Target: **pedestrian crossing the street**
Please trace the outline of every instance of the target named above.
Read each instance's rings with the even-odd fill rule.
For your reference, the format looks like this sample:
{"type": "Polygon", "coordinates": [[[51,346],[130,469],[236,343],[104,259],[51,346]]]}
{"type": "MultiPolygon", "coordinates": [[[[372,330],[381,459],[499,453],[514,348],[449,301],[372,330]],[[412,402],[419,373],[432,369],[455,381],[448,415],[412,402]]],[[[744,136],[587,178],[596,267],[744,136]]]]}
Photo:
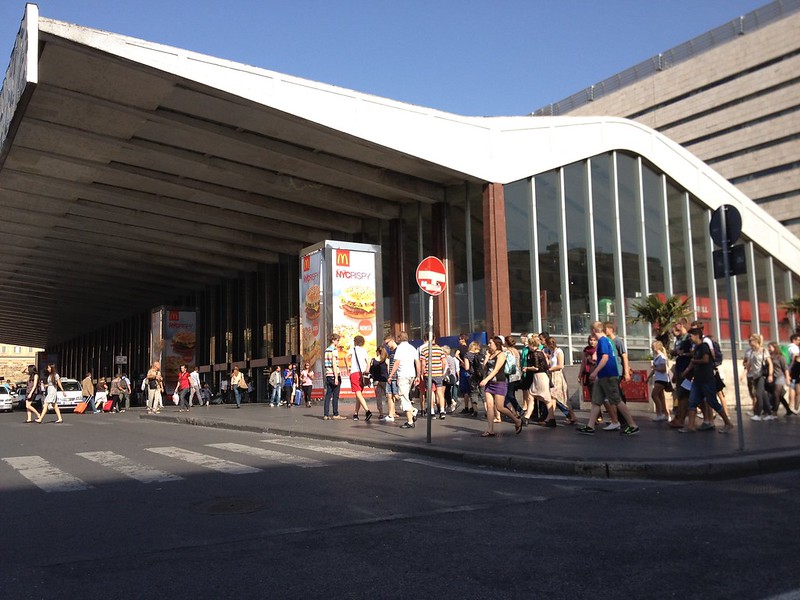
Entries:
{"type": "MultiPolygon", "coordinates": [[[[325,460],[334,457],[345,459],[372,462],[389,460],[398,456],[391,452],[373,449],[354,449],[341,444],[295,439],[265,440],[259,442],[269,444],[270,448],[234,443],[218,443],[206,444],[200,449],[191,449],[174,446],[144,448],[148,452],[168,459],[169,468],[165,469],[163,461],[159,461],[159,469],[109,450],[75,453],[75,455],[100,467],[144,484],[172,482],[185,479],[187,464],[227,475],[243,475],[259,473],[272,466],[278,465],[302,468],[321,468],[332,466],[332,462],[325,460]],[[231,455],[240,455],[244,461],[252,463],[246,464],[230,460],[231,455]],[[309,457],[309,453],[322,455],[318,457],[309,457]]],[[[61,457],[50,460],[41,456],[0,457],[0,478],[10,477],[9,469],[32,485],[45,492],[53,493],[89,490],[101,484],[94,482],[95,486],[63,470],[61,457]]]]}

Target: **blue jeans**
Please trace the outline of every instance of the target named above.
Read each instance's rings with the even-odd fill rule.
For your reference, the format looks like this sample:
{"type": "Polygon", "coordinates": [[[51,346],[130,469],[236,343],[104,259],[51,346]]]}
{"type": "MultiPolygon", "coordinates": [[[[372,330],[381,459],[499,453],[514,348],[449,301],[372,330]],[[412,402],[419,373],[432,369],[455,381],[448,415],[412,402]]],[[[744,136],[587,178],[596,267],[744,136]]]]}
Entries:
{"type": "Polygon", "coordinates": [[[234,387],[234,392],[236,404],[238,406],[240,406],[241,402],[241,391],[238,387],[234,387]]]}
{"type": "Polygon", "coordinates": [[[324,416],[330,416],[329,409],[331,401],[333,405],[333,416],[338,416],[339,412],[338,409],[338,405],[340,389],[340,381],[338,381],[333,377],[326,377],[326,390],[324,400],[324,416]]]}
{"type": "Polygon", "coordinates": [[[689,409],[692,410],[698,407],[704,401],[718,413],[722,413],[722,408],[716,396],[716,384],[713,380],[709,382],[701,382],[693,381],[689,399],[689,409]]]}
{"type": "Polygon", "coordinates": [[[276,406],[280,403],[281,392],[282,386],[276,386],[272,388],[271,399],[271,404],[276,406]]]}

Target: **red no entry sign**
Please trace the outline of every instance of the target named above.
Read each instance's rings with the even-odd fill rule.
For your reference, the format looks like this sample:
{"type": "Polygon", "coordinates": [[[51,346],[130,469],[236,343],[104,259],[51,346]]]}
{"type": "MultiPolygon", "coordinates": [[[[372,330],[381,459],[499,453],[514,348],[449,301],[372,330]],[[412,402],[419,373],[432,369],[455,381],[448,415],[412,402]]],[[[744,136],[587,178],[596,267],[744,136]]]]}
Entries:
{"type": "Polygon", "coordinates": [[[419,287],[425,292],[432,296],[438,296],[446,289],[446,271],[443,262],[437,257],[430,256],[423,259],[419,264],[416,271],[416,277],[419,287]]]}

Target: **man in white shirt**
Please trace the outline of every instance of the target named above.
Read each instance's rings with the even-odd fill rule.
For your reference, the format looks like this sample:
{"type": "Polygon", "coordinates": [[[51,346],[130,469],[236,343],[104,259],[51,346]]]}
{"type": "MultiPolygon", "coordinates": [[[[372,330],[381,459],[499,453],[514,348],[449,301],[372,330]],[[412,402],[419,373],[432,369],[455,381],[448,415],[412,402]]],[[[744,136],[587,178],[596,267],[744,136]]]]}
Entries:
{"type": "Polygon", "coordinates": [[[393,366],[388,378],[391,382],[396,374],[401,407],[401,410],[405,412],[407,420],[400,428],[406,429],[415,428],[416,411],[410,401],[410,392],[413,385],[419,382],[420,364],[418,351],[408,342],[408,333],[400,332],[397,337],[398,345],[395,351],[393,366]]]}
{"type": "Polygon", "coordinates": [[[200,394],[201,384],[199,374],[199,370],[196,365],[189,377],[190,385],[189,406],[192,407],[192,399],[197,396],[198,405],[202,405],[203,401],[200,394]]]}
{"type": "MultiPolygon", "coordinates": [[[[790,343],[788,347],[789,360],[788,365],[790,372],[792,366],[800,354],[800,334],[795,333],[790,336],[790,343]]],[[[800,403],[800,396],[797,389],[794,380],[790,380],[789,385],[789,406],[796,412],[800,403]]]]}

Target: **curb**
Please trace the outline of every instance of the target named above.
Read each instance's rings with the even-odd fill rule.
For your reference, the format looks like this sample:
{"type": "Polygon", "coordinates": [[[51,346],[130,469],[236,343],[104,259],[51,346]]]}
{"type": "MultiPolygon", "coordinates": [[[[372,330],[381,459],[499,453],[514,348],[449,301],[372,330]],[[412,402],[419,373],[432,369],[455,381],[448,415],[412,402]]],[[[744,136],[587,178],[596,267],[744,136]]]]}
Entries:
{"type": "Polygon", "coordinates": [[[141,414],[140,419],[213,428],[346,443],[386,450],[420,455],[473,465],[535,474],[610,479],[685,481],[708,480],[723,480],[800,469],[800,450],[778,451],[759,454],[745,454],[740,456],[680,461],[675,460],[642,462],[600,460],[596,461],[533,457],[510,454],[504,455],[450,449],[406,442],[387,442],[352,438],[340,435],[315,433],[282,428],[228,423],[216,420],[183,416],[141,414]]]}

